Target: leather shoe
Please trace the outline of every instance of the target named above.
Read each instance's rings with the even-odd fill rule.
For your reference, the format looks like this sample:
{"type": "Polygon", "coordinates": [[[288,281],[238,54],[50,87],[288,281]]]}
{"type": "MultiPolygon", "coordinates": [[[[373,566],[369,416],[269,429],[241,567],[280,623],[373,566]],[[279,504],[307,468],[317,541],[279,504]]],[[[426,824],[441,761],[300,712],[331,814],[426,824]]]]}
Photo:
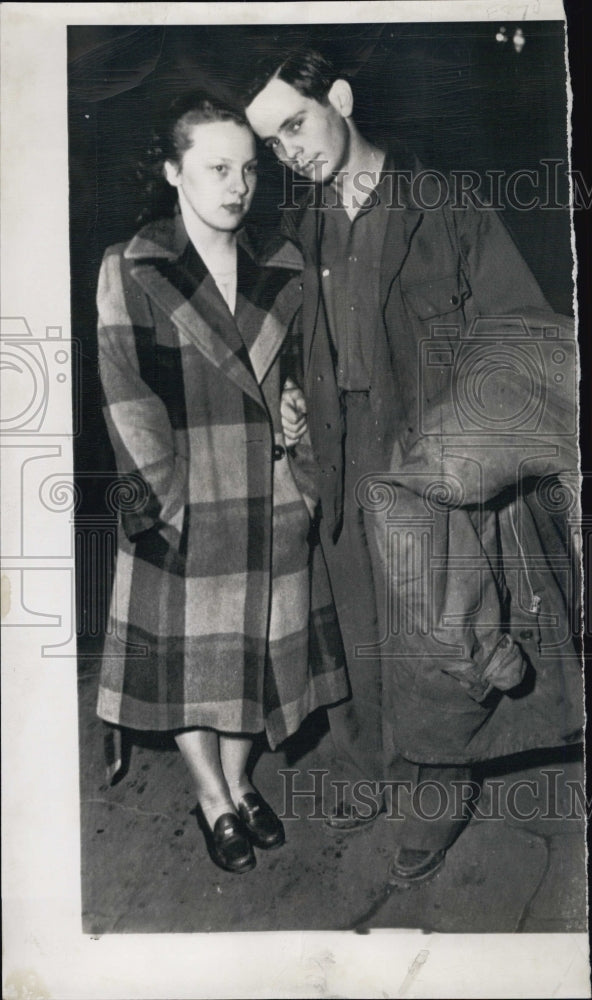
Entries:
{"type": "Polygon", "coordinates": [[[221,815],[216,821],[212,830],[206,820],[199,806],[196,812],[198,822],[203,832],[210,858],[218,867],[226,871],[238,874],[254,869],[256,863],[256,859],[245,829],[238,815],[229,812],[221,815]]]}
{"type": "Polygon", "coordinates": [[[446,850],[442,849],[434,851],[412,849],[403,847],[399,847],[388,870],[388,880],[391,885],[405,887],[431,880],[441,869],[445,860],[446,850]]]}
{"type": "Polygon", "coordinates": [[[285,833],[283,825],[269,804],[256,792],[244,794],[238,804],[238,812],[251,841],[258,848],[267,850],[277,848],[283,845],[285,841],[285,833]]]}
{"type": "Polygon", "coordinates": [[[370,826],[384,810],[384,805],[382,804],[368,816],[356,815],[349,810],[347,810],[341,805],[331,816],[327,817],[323,820],[324,825],[331,830],[349,832],[370,826]]]}

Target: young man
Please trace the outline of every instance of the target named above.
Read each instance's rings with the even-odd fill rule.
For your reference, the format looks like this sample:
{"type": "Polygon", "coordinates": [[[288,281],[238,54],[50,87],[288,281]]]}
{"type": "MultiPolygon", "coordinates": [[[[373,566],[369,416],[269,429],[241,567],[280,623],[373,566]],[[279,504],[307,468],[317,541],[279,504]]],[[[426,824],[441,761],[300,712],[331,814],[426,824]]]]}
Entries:
{"type": "MultiPolygon", "coordinates": [[[[559,632],[569,619],[568,596],[550,566],[560,555],[553,513],[522,496],[516,481],[533,481],[577,465],[573,450],[555,448],[556,459],[541,465],[522,411],[524,380],[510,384],[513,367],[501,360],[492,383],[490,342],[480,360],[482,381],[472,373],[462,352],[478,317],[499,317],[495,341],[513,345],[517,330],[560,328],[532,274],[496,214],[466,205],[456,212],[434,182],[398,147],[382,151],[364,138],[355,124],[352,88],[318,52],[287,52],[266,66],[246,97],[246,114],[254,130],[283,163],[312,183],[298,208],[284,211],[283,228],[304,252],[301,386],[289,381],[283,396],[284,429],[288,443],[297,443],[308,426],[319,473],[321,536],[345,644],[353,698],[329,712],[332,736],[350,785],[344,810],[328,823],[349,830],[375,817],[355,812],[355,780],[399,782],[399,842],[389,873],[395,885],[424,881],[441,869],[446,851],[466,822],[470,766],[477,761],[573,739],[582,721],[581,667],[568,636],[553,658],[541,656],[541,608],[558,610],[559,632]],[[477,413],[490,438],[468,438],[454,402],[476,382],[477,413]],[[529,531],[517,541],[521,555],[543,567],[533,585],[527,566],[514,566],[516,517],[521,532],[527,507],[529,531]],[[514,445],[500,451],[500,413],[514,406],[514,445]],[[433,486],[460,482],[464,495],[433,503],[433,486]],[[460,467],[458,451],[447,458],[445,444],[450,434],[475,456],[460,467]],[[524,571],[531,587],[529,607],[522,599],[524,571]]],[[[544,354],[532,405],[545,400],[546,428],[552,440],[563,407],[544,354]]]]}

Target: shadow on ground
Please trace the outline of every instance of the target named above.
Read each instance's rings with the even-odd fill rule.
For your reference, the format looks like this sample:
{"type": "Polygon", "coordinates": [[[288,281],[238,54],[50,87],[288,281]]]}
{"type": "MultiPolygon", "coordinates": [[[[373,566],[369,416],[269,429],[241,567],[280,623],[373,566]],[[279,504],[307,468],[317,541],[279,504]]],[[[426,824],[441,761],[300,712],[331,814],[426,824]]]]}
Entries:
{"type": "Polygon", "coordinates": [[[281,752],[261,754],[254,768],[254,783],[278,810],[282,807],[286,778],[278,772],[283,769],[297,770],[293,786],[311,793],[293,800],[297,818],[285,820],[287,844],[277,852],[258,852],[258,867],[246,876],[223,873],[210,862],[192,811],[195,803],[191,784],[174,743],[142,737],[132,743],[127,774],[114,788],[106,785],[100,723],[95,714],[98,660],[83,660],[79,684],[80,726],[83,932],[87,933],[288,930],[348,930],[366,934],[373,928],[415,928],[430,932],[577,932],[586,930],[584,803],[580,798],[584,772],[579,748],[513,759],[485,769],[477,814],[448,853],[444,870],[431,882],[413,889],[397,890],[387,884],[386,872],[397,835],[397,822],[384,814],[367,828],[349,834],[329,832],[320,819],[310,818],[320,804],[313,791],[313,769],[333,771],[332,746],[322,712],[315,714],[281,752]]]}

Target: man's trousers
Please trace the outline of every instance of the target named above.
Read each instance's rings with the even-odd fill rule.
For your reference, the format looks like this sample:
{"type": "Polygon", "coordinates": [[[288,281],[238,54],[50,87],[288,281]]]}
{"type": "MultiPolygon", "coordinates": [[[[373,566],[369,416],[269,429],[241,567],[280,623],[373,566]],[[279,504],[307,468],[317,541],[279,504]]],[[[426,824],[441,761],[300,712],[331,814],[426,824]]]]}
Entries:
{"type": "MultiPolygon", "coordinates": [[[[321,521],[321,538],[344,644],[352,698],[328,710],[331,733],[343,777],[352,784],[361,779],[375,784],[385,780],[398,789],[398,811],[405,819],[393,825],[402,846],[431,850],[447,847],[457,836],[465,821],[457,783],[470,780],[470,768],[428,765],[404,759],[396,749],[396,733],[392,732],[387,706],[383,704],[383,673],[389,669],[388,660],[381,661],[379,643],[388,625],[387,605],[389,590],[383,559],[376,544],[374,514],[365,510],[360,501],[360,478],[367,465],[365,456],[375,426],[367,392],[344,393],[346,432],[344,454],[344,507],[343,526],[336,544],[325,532],[321,521]]],[[[351,797],[346,788],[344,797],[347,804],[351,797]]]]}

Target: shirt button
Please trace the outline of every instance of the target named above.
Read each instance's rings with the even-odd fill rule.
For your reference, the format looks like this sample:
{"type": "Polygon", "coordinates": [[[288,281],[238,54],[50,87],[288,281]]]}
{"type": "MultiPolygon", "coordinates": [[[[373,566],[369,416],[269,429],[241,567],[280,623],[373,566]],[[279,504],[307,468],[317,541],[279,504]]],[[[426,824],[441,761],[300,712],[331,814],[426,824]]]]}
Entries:
{"type": "Polygon", "coordinates": [[[322,276],[325,277],[329,276],[330,274],[330,269],[328,268],[324,268],[322,271],[322,276]]]}
{"type": "Polygon", "coordinates": [[[350,311],[354,312],[356,307],[353,305],[350,306],[350,311]]]}

